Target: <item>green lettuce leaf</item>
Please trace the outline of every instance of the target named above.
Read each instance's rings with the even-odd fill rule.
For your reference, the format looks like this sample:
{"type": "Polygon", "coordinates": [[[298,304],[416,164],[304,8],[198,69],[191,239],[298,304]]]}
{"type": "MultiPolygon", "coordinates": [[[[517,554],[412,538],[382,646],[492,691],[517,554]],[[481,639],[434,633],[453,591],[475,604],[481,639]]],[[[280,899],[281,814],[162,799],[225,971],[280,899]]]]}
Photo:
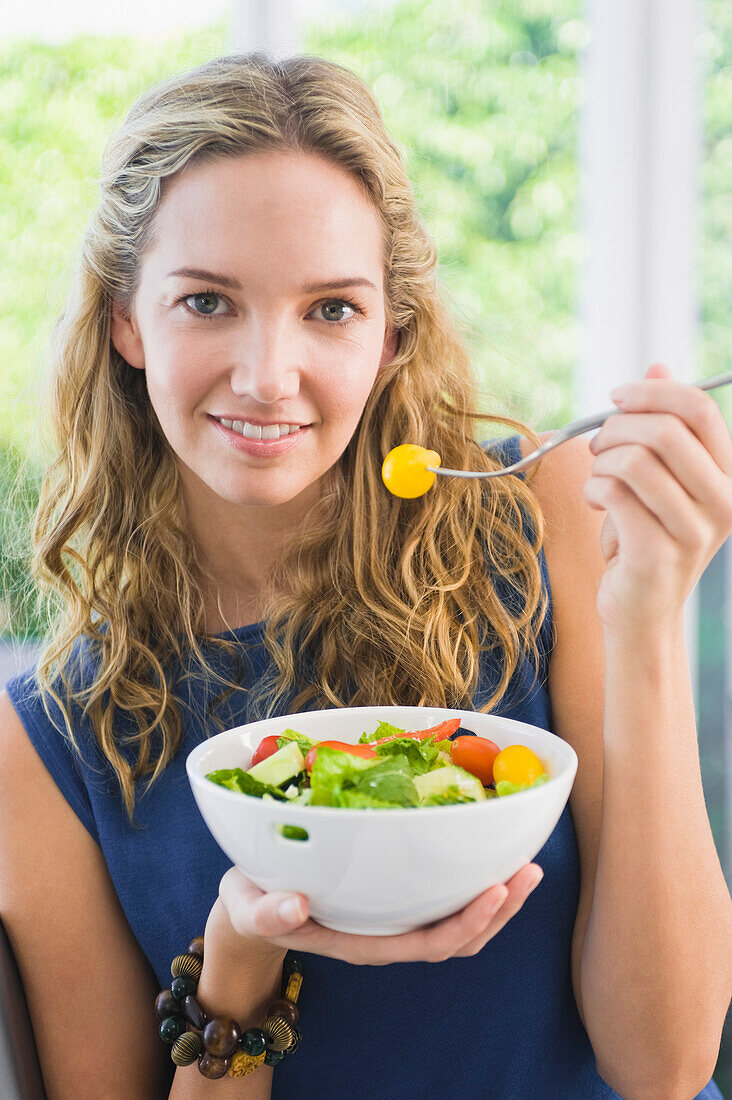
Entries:
{"type": "Polygon", "coordinates": [[[403,735],[405,731],[390,724],[382,721],[373,733],[363,733],[359,739],[359,744],[367,744],[373,741],[387,737],[397,735],[403,735]]]}
{"type": "Polygon", "coordinates": [[[286,729],[277,739],[277,747],[280,749],[290,742],[295,741],[305,757],[316,743],[308,737],[292,729],[286,729]]]}
{"type": "Polygon", "coordinates": [[[421,775],[430,770],[436,762],[439,750],[431,738],[425,742],[420,742],[414,738],[397,738],[382,745],[376,746],[375,750],[378,755],[382,757],[404,755],[407,760],[413,775],[421,775]]]}
{"type": "Polygon", "coordinates": [[[419,797],[410,774],[409,763],[405,755],[397,754],[373,765],[358,776],[353,785],[353,792],[373,798],[385,803],[398,806],[413,806],[419,804],[419,797]]]}
{"type": "Polygon", "coordinates": [[[385,808],[392,809],[397,808],[393,802],[383,801],[359,790],[352,789],[341,791],[339,798],[339,804],[341,807],[354,808],[385,808]]]}
{"type": "Polygon", "coordinates": [[[351,786],[359,773],[374,765],[372,761],[346,752],[322,746],[317,752],[310,780],[312,792],[311,805],[339,805],[338,799],[341,789],[345,786],[351,786]]]}
{"type": "Polygon", "coordinates": [[[421,803],[422,806],[435,806],[451,804],[475,802],[477,800],[465,794],[455,785],[447,788],[444,792],[430,796],[421,803]]]}
{"type": "Polygon", "coordinates": [[[343,752],[325,747],[318,750],[311,777],[312,805],[324,805],[335,806],[363,804],[375,805],[373,801],[365,803],[354,798],[355,795],[384,804],[394,806],[404,806],[417,805],[419,800],[409,770],[409,765],[405,755],[399,754],[376,762],[343,752]]]}
{"type": "Polygon", "coordinates": [[[231,790],[257,797],[261,797],[268,792],[274,799],[288,801],[283,791],[279,788],[259,781],[248,773],[239,768],[232,769],[219,769],[206,774],[206,778],[231,790]]]}
{"type": "Polygon", "coordinates": [[[496,793],[499,797],[508,795],[540,785],[546,782],[549,778],[546,772],[544,773],[531,783],[522,785],[516,785],[505,780],[500,781],[495,784],[496,793]]]}
{"type": "Polygon", "coordinates": [[[283,837],[294,840],[309,840],[309,833],[304,829],[300,827],[288,825],[277,825],[278,830],[283,837]]]}

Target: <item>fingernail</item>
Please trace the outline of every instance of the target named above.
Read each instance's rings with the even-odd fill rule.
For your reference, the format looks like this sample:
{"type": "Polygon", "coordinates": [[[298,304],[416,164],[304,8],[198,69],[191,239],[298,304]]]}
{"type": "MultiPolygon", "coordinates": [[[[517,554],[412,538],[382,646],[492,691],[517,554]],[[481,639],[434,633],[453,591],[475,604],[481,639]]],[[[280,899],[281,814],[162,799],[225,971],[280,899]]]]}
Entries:
{"type": "Polygon", "coordinates": [[[288,898],[279,905],[278,910],[280,917],[288,923],[294,923],[302,920],[303,916],[302,903],[298,898],[288,898]]]}
{"type": "Polygon", "coordinates": [[[494,892],[491,901],[492,906],[497,910],[504,902],[508,895],[508,890],[503,886],[494,892]]]}
{"type": "Polygon", "coordinates": [[[543,877],[543,871],[540,871],[533,876],[530,885],[530,890],[533,890],[541,881],[543,877]]]}
{"type": "Polygon", "coordinates": [[[610,396],[613,401],[620,404],[627,396],[630,390],[630,385],[626,384],[623,384],[610,391],[610,396]]]}

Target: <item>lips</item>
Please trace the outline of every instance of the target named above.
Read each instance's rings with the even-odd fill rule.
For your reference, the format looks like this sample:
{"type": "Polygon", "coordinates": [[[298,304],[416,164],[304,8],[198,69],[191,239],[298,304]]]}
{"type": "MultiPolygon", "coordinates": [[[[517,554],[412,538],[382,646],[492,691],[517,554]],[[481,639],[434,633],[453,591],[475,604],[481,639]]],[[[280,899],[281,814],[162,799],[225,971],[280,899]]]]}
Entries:
{"type": "MultiPolygon", "coordinates": [[[[263,436],[246,434],[241,430],[236,430],[233,426],[229,427],[218,418],[210,415],[211,422],[231,446],[244,453],[260,457],[268,457],[286,453],[299,443],[301,439],[310,429],[311,425],[287,425],[288,429],[293,426],[295,431],[289,431],[285,434],[270,438],[263,436]]],[[[267,425],[262,427],[254,425],[263,432],[267,425]]],[[[239,422],[243,428],[246,422],[239,422]]]]}
{"type": "Polygon", "coordinates": [[[225,427],[240,434],[245,438],[254,439],[274,440],[286,435],[293,434],[300,429],[302,425],[285,422],[274,423],[261,425],[251,421],[243,421],[239,419],[232,420],[218,416],[216,419],[225,427]]]}

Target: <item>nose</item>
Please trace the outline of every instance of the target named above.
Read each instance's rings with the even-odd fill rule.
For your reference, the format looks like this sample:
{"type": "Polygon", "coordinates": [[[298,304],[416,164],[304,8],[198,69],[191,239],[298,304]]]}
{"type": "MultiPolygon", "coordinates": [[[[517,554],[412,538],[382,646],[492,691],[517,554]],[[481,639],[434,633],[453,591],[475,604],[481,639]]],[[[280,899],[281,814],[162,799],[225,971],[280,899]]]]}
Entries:
{"type": "Polygon", "coordinates": [[[231,376],[232,392],[238,396],[247,396],[264,404],[270,404],[296,396],[299,391],[300,371],[293,353],[292,345],[281,332],[275,332],[270,328],[265,334],[252,332],[241,340],[237,348],[231,376]]]}

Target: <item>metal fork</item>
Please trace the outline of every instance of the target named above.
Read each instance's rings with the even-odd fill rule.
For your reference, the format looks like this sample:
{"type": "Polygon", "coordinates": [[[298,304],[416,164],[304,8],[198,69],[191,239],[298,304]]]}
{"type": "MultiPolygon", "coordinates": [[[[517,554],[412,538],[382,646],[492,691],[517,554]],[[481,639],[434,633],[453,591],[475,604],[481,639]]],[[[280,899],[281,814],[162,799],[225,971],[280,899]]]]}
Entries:
{"type": "MultiPolygon", "coordinates": [[[[429,471],[441,475],[448,475],[466,478],[490,478],[519,472],[529,467],[551,450],[572,438],[601,427],[610,416],[625,412],[621,409],[614,408],[604,413],[579,419],[556,431],[553,436],[537,449],[513,464],[495,471],[465,471],[429,466],[425,468],[429,471]]],[[[728,372],[694,384],[697,389],[710,390],[732,383],[732,372],[728,372]]]]}

